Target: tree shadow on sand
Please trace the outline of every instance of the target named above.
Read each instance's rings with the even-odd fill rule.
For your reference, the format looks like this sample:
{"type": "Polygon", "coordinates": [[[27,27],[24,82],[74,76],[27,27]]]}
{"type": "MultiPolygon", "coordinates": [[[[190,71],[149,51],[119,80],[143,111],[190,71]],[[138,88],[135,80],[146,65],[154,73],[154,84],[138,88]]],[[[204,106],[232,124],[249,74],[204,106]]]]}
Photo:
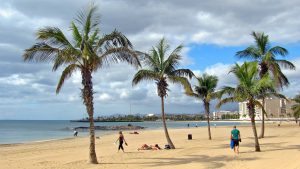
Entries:
{"type": "Polygon", "coordinates": [[[231,161],[234,160],[244,161],[255,160],[259,158],[251,158],[235,157],[223,156],[225,155],[210,157],[212,156],[202,155],[189,155],[182,158],[144,158],[144,160],[153,160],[155,161],[147,162],[134,162],[114,163],[100,163],[103,164],[111,165],[122,164],[134,164],[141,165],[149,167],[165,166],[172,165],[180,165],[194,163],[198,163],[203,165],[207,168],[219,168],[225,166],[225,162],[231,161]]]}
{"type": "Polygon", "coordinates": [[[253,158],[236,157],[224,156],[225,155],[217,156],[213,156],[215,157],[204,155],[189,155],[182,158],[143,158],[143,160],[151,160],[153,161],[145,162],[136,162],[108,163],[101,163],[99,164],[106,165],[116,165],[118,164],[127,165],[131,164],[140,165],[147,167],[167,166],[183,165],[185,164],[196,163],[204,165],[207,168],[220,168],[224,166],[225,166],[225,162],[236,160],[243,161],[255,160],[259,159],[257,157],[253,158]]]}
{"type": "MultiPolygon", "coordinates": [[[[300,149],[296,147],[295,146],[297,145],[291,146],[287,146],[283,145],[289,142],[287,142],[280,142],[276,143],[260,143],[262,153],[263,152],[275,150],[279,150],[292,149],[300,149]],[[276,147],[275,149],[271,147],[276,147]]],[[[255,152],[253,151],[242,151],[243,147],[252,148],[254,149],[254,142],[252,143],[240,143],[240,153],[246,153],[255,152]]],[[[224,144],[216,145],[209,148],[211,149],[229,149],[230,147],[229,143],[228,144],[224,144]]],[[[299,146],[300,148],[300,145],[299,146]]]]}
{"type": "Polygon", "coordinates": [[[219,168],[225,166],[225,162],[235,160],[242,160],[240,161],[247,160],[255,160],[259,158],[251,158],[235,157],[223,156],[225,155],[218,156],[198,155],[189,155],[182,158],[146,158],[150,160],[156,160],[153,162],[149,162],[143,163],[143,165],[147,165],[148,167],[161,166],[183,165],[184,164],[197,163],[201,164],[208,168],[219,168]]]}

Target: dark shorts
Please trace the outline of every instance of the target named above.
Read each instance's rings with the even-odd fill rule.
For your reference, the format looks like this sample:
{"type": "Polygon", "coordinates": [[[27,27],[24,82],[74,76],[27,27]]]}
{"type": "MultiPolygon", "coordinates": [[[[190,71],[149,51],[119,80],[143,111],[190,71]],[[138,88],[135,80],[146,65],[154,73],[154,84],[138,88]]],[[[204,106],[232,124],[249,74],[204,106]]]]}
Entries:
{"type": "Polygon", "coordinates": [[[239,140],[237,139],[233,139],[234,145],[234,147],[239,146],[239,140]]]}

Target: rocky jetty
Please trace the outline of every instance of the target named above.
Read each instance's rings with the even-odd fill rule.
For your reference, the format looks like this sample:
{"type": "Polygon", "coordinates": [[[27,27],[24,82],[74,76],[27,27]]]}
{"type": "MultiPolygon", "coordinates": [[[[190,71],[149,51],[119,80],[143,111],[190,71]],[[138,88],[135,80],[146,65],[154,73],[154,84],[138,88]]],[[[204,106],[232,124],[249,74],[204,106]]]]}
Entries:
{"type": "MultiPolygon", "coordinates": [[[[122,130],[120,131],[127,130],[136,130],[145,129],[145,127],[139,126],[135,126],[128,124],[130,125],[124,126],[95,126],[95,130],[122,130]]],[[[82,127],[76,127],[73,129],[83,131],[85,130],[87,130],[90,128],[88,127],[84,127],[80,126],[82,127]]]]}

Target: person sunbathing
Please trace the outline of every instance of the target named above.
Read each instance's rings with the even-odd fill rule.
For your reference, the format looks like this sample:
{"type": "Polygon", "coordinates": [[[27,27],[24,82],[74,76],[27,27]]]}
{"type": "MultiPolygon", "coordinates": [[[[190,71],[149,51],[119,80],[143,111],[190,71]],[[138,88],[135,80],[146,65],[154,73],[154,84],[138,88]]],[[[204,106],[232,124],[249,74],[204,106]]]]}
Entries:
{"type": "Polygon", "coordinates": [[[132,132],[129,133],[131,134],[140,134],[136,131],[132,132]]]}
{"type": "Polygon", "coordinates": [[[151,145],[150,146],[146,144],[144,144],[139,148],[137,149],[140,150],[161,150],[161,149],[158,145],[158,144],[153,145],[155,146],[151,145]]]}

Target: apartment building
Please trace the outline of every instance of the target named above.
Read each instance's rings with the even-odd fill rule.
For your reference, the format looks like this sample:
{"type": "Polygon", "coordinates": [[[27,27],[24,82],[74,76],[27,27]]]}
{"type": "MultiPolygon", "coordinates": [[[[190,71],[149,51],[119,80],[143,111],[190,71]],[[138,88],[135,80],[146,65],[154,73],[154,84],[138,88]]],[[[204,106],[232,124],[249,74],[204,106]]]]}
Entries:
{"type": "MultiPolygon", "coordinates": [[[[292,112],[291,108],[294,103],[295,105],[294,101],[289,101],[275,97],[265,98],[265,105],[264,105],[268,120],[269,119],[287,118],[291,117],[293,112],[292,112]]],[[[245,119],[250,119],[249,114],[249,112],[247,108],[247,102],[241,102],[240,101],[239,106],[240,119],[244,120],[245,119]]],[[[255,109],[255,119],[257,120],[261,120],[262,116],[262,109],[256,106],[255,109]]],[[[262,103],[262,100],[259,101],[262,103]]]]}

